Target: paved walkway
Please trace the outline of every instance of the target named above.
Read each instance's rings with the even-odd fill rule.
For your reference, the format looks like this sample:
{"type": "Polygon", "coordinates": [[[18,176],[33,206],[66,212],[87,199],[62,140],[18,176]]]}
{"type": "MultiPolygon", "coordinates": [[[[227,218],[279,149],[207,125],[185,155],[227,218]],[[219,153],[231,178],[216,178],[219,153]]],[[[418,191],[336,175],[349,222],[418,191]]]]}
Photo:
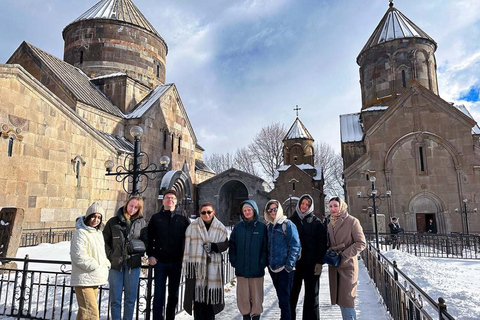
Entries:
{"type": "MultiPolygon", "coordinates": [[[[359,273],[359,282],[357,298],[357,320],[390,319],[384,308],[380,298],[377,293],[363,265],[363,262],[359,261],[360,272],[359,273]]],[[[330,300],[328,278],[328,269],[325,265],[320,280],[320,295],[319,293],[320,317],[321,320],[333,320],[342,319],[340,310],[338,306],[330,304],[330,300]]],[[[264,285],[265,291],[265,299],[263,305],[264,311],[260,319],[271,320],[280,319],[280,311],[275,290],[268,272],[266,272],[264,285]]],[[[226,306],[224,310],[216,316],[216,320],[241,320],[242,318],[238,311],[236,301],[235,293],[236,287],[227,284],[225,295],[226,306]]],[[[302,289],[297,308],[297,319],[301,319],[303,302],[303,291],[302,289]]],[[[182,311],[176,318],[178,320],[191,320],[193,317],[182,311]]]]}

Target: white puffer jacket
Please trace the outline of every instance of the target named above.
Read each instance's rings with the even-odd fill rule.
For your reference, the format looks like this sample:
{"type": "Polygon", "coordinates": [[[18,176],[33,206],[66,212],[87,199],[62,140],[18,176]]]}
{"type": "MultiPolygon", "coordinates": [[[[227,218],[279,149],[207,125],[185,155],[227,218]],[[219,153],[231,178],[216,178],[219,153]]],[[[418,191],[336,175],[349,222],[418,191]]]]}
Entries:
{"type": "Polygon", "coordinates": [[[89,226],[85,225],[83,216],[77,219],[76,224],[76,231],[71,242],[70,254],[72,263],[71,286],[94,286],[103,285],[108,282],[108,271],[110,267],[110,261],[106,258],[104,239],[101,231],[89,226]]]}

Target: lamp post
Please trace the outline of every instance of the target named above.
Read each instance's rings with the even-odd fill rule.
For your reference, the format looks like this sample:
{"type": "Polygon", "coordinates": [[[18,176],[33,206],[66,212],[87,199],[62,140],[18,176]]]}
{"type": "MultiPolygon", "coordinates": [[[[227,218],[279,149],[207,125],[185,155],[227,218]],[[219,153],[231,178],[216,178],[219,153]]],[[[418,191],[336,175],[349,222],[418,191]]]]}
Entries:
{"type": "MultiPolygon", "coordinates": [[[[476,213],[477,212],[477,208],[472,209],[468,208],[467,209],[467,204],[468,200],[466,198],[462,200],[463,204],[463,209],[461,213],[465,215],[465,229],[467,237],[467,245],[469,245],[469,223],[468,218],[472,213],[476,213]]],[[[457,208],[456,207],[455,212],[459,212],[459,209],[457,208]]]]}
{"type": "Polygon", "coordinates": [[[377,210],[377,200],[380,200],[391,197],[391,191],[387,190],[385,195],[379,194],[378,190],[377,190],[375,185],[376,179],[376,177],[372,176],[373,177],[367,178],[371,183],[371,187],[370,194],[368,195],[362,195],[361,191],[357,191],[357,197],[360,198],[368,200],[366,201],[372,200],[372,204],[374,219],[374,230],[375,234],[376,246],[377,250],[379,250],[379,237],[378,233],[377,210]]]}
{"type": "Polygon", "coordinates": [[[117,182],[121,182],[122,186],[126,193],[132,196],[142,194],[148,186],[148,180],[152,180],[156,178],[156,173],[167,171],[170,160],[169,156],[162,156],[160,159],[160,167],[153,163],[149,163],[149,155],[141,151],[141,137],[143,134],[143,129],[138,126],[133,126],[130,131],[130,133],[134,138],[134,152],[125,157],[123,165],[118,165],[114,173],[112,171],[114,164],[113,160],[105,160],[106,176],[115,176],[117,182]],[[139,191],[139,185],[144,179],[146,183],[143,188],[139,191]],[[130,193],[128,188],[130,181],[132,184],[132,190],[130,193]],[[141,161],[143,157],[146,161],[141,161]]]}

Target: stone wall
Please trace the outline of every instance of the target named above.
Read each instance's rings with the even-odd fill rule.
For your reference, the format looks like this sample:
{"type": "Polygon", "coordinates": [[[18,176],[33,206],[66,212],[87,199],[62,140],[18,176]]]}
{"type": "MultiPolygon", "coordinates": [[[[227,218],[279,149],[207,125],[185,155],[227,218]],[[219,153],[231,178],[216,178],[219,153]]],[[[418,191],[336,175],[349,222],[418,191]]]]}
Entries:
{"type": "Polygon", "coordinates": [[[115,20],[103,19],[91,19],[78,21],[67,26],[62,33],[65,41],[64,56],[64,61],[82,69],[88,76],[93,77],[119,72],[124,72],[134,79],[152,88],[157,85],[165,83],[167,45],[163,40],[154,34],[134,25],[115,20]]]}
{"type": "Polygon", "coordinates": [[[126,199],[119,184],[105,177],[104,160],[116,157],[116,152],[110,145],[101,139],[67,106],[21,67],[10,65],[0,65],[0,123],[21,130],[23,137],[21,141],[17,138],[13,142],[13,154],[9,158],[6,151],[9,139],[0,139],[0,160],[3,164],[0,168],[0,202],[4,206],[11,206],[25,209],[24,228],[32,228],[73,226],[76,217],[84,214],[91,202],[98,200],[107,211],[107,215],[111,216],[117,207],[126,199]]]}

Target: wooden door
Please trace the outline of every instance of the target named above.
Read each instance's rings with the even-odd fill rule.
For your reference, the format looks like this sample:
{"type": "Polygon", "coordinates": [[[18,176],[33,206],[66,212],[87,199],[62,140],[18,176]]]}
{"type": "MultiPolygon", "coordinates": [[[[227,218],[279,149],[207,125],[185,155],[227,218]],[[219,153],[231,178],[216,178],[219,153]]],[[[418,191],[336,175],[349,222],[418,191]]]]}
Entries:
{"type": "Polygon", "coordinates": [[[425,213],[416,213],[416,223],[417,227],[416,230],[418,232],[425,232],[427,224],[426,215],[425,213]]]}

